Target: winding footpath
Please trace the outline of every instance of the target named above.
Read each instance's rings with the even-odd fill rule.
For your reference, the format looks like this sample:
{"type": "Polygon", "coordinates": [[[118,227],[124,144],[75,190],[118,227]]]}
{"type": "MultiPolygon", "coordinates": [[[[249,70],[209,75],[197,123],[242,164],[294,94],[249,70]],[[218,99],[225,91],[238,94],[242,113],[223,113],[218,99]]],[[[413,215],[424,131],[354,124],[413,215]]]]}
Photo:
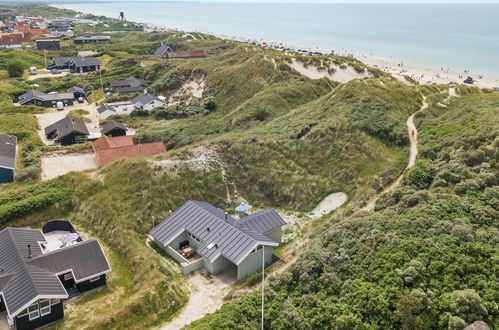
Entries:
{"type": "Polygon", "coordinates": [[[396,179],[386,186],[379,192],[372,197],[363,208],[358,211],[370,211],[374,210],[376,203],[379,199],[382,196],[386,193],[393,191],[400,183],[404,176],[404,172],[408,169],[412,168],[415,164],[418,152],[418,132],[416,127],[414,123],[414,116],[418,113],[423,111],[428,108],[428,104],[426,101],[426,96],[423,96],[423,103],[420,109],[409,117],[407,121],[407,125],[408,133],[410,141],[410,150],[409,157],[407,165],[405,169],[396,179]]]}
{"type": "MultiPolygon", "coordinates": [[[[231,282],[222,280],[215,276],[210,280],[200,274],[194,274],[187,281],[191,295],[187,305],[177,313],[170,322],[159,328],[162,330],[172,330],[181,328],[202,317],[209,313],[213,313],[221,307],[224,302],[223,298],[229,287],[231,282]]],[[[327,196],[308,216],[312,219],[316,219],[335,210],[346,202],[348,197],[345,193],[339,192],[327,196]]],[[[408,162],[406,170],[412,168],[415,164],[418,151],[418,132],[414,122],[414,116],[428,107],[425,96],[423,96],[423,104],[420,109],[409,117],[406,123],[410,140],[410,150],[408,162]]],[[[401,173],[397,178],[388,185],[381,191],[373,196],[364,207],[355,213],[362,211],[370,211],[374,209],[376,203],[382,195],[395,189],[400,183],[405,173],[401,173]]],[[[286,269],[298,259],[299,253],[297,253],[291,257],[285,260],[283,264],[268,275],[273,276],[280,273],[286,269]]],[[[307,239],[298,243],[297,248],[299,250],[308,244],[310,239],[307,239]]]]}

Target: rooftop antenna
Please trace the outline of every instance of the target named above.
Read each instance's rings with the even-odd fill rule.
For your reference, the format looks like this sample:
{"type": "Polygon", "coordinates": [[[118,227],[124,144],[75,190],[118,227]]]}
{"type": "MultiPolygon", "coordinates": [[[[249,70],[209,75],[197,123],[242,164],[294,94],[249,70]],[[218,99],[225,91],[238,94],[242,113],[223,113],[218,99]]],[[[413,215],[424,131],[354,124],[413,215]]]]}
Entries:
{"type": "Polygon", "coordinates": [[[265,248],[266,247],[262,246],[262,280],[261,291],[262,289],[261,297],[262,301],[261,302],[262,306],[261,315],[261,330],[264,330],[264,280],[265,276],[264,272],[265,268],[265,248]]]}
{"type": "Polygon", "coordinates": [[[28,258],[31,258],[32,257],[31,250],[31,245],[28,245],[28,258]]]}

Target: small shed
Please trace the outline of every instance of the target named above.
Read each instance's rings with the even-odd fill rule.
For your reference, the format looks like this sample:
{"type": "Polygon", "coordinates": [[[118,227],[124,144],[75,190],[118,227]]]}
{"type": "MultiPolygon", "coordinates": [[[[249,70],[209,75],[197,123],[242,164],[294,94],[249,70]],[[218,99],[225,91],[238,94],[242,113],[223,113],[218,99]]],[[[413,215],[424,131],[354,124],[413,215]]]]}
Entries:
{"type": "Polygon", "coordinates": [[[111,120],[103,124],[102,127],[101,134],[110,137],[125,136],[128,129],[127,129],[123,123],[116,121],[111,120]]]}

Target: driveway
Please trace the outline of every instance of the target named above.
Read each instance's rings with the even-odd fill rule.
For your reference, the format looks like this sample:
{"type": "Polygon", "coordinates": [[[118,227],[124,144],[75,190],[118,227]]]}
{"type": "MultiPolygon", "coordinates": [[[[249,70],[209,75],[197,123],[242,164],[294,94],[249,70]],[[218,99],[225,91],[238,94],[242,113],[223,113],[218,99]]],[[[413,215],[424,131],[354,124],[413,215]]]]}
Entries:
{"type": "Polygon", "coordinates": [[[54,145],[54,142],[46,139],[45,133],[44,129],[48,126],[64,118],[68,115],[71,110],[75,110],[79,109],[88,111],[90,113],[84,116],[92,121],[86,124],[89,131],[92,135],[100,135],[99,118],[97,110],[97,106],[93,103],[88,103],[86,102],[82,104],[76,103],[72,106],[65,107],[64,110],[60,111],[53,109],[49,109],[47,113],[40,114],[34,115],[37,117],[39,125],[38,133],[40,137],[45,144],[49,146],[54,145]]]}
{"type": "Polygon", "coordinates": [[[63,71],[59,74],[52,74],[50,71],[46,70],[39,70],[37,74],[35,75],[29,75],[27,78],[28,81],[31,81],[42,78],[55,78],[65,76],[69,74],[71,72],[67,71],[63,71]]]}
{"type": "Polygon", "coordinates": [[[41,160],[42,174],[42,179],[43,181],[52,179],[59,176],[66,174],[73,171],[80,171],[98,168],[98,163],[94,151],[88,151],[90,152],[74,153],[55,152],[53,153],[44,155],[41,160]]]}

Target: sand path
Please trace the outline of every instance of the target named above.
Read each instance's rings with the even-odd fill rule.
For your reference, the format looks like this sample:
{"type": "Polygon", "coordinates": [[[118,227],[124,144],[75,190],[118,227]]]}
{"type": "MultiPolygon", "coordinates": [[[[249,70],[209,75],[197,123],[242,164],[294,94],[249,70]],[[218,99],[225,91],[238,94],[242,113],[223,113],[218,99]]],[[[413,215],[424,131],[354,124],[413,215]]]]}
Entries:
{"type": "MultiPolygon", "coordinates": [[[[418,152],[418,132],[416,127],[414,123],[414,116],[418,113],[425,110],[428,106],[425,95],[423,98],[423,104],[420,109],[409,117],[407,121],[407,125],[410,142],[410,150],[408,163],[405,170],[412,168],[415,164],[418,152]]],[[[405,173],[401,173],[396,179],[386,186],[378,193],[374,195],[360,211],[372,211],[380,197],[386,193],[394,190],[400,183],[405,173]]]]}

